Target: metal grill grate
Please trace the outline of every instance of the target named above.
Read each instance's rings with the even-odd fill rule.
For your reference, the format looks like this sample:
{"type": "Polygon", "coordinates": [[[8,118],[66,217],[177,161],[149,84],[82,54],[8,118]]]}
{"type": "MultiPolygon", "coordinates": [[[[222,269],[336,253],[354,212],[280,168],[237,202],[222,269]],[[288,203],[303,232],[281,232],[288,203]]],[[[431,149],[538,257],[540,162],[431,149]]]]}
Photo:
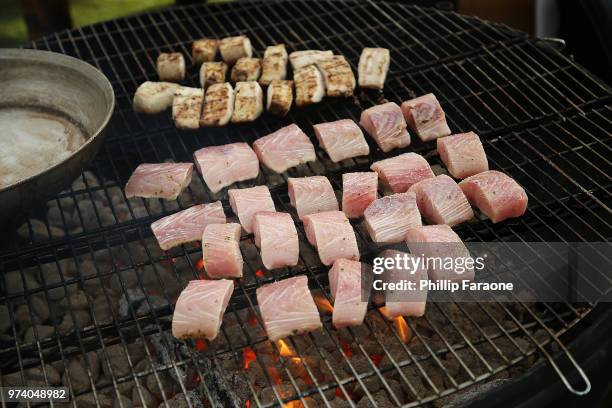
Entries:
{"type": "MultiPolygon", "coordinates": [[[[593,305],[471,304],[431,304],[423,319],[405,319],[412,339],[405,343],[405,327],[387,321],[379,310],[371,309],[362,328],[333,330],[330,315],[324,315],[324,331],[290,339],[288,357],[265,337],[254,297],[255,289],[266,282],[306,273],[311,289],[328,299],[326,272],[309,246],[301,244],[300,262],[296,268],[269,272],[260,263],[250,235],[242,236],[241,247],[248,265],[226,312],[220,338],[211,344],[193,343],[183,349],[168,336],[172,305],[180,289],[199,275],[200,247],[188,245],[163,253],[151,237],[150,222],[195,202],[223,199],[229,215],[225,193],[211,194],[198,176],[177,201],[126,199],[121,189],[134,168],[141,162],[190,161],[192,152],[200,147],[240,140],[249,142],[293,121],[313,137],[311,124],[343,118],[358,118],[361,109],[377,102],[380,96],[365,95],[354,102],[327,101],[314,107],[293,111],[283,120],[265,116],[253,124],[178,133],[167,114],[147,118],[133,112],[130,99],[139,83],[155,77],[155,60],[159,51],[180,51],[189,58],[193,38],[248,34],[259,54],[270,44],[284,42],[289,49],[328,48],[345,55],[355,70],[362,46],[378,45],[391,48],[392,62],[384,97],[397,102],[431,91],[439,97],[453,131],[473,130],[481,135],[491,166],[515,177],[526,189],[531,203],[525,217],[498,225],[476,220],[456,230],[466,241],[608,241],[612,236],[610,217],[612,103],[611,89],[555,50],[505,27],[450,13],[391,3],[283,1],[180,7],[63,32],[31,44],[35,47],[74,55],[102,69],[114,86],[117,102],[107,139],[92,167],[72,187],[48,202],[45,210],[35,215],[0,250],[3,293],[1,299],[11,324],[0,338],[1,384],[30,381],[36,369],[40,384],[53,385],[55,372],[63,373],[64,381],[79,400],[102,406],[132,387],[131,397],[145,401],[148,393],[172,405],[174,394],[197,390],[208,404],[264,406],[337,406],[344,399],[349,407],[358,396],[373,404],[383,393],[392,405],[419,406],[533,362],[536,353],[552,362],[551,354],[561,349],[579,371],[559,338],[592,310],[593,305]],[[24,336],[24,320],[39,321],[52,329],[50,333],[37,326],[24,336]],[[41,311],[40,301],[55,306],[41,311]],[[80,289],[85,297],[70,296],[80,289]]],[[[338,191],[342,172],[365,168],[385,155],[372,147],[373,157],[334,164],[318,150],[318,161],[277,176],[263,168],[259,179],[239,186],[269,185],[277,208],[291,213],[286,192],[287,176],[327,174],[338,191]]],[[[415,141],[409,150],[423,153],[434,167],[440,163],[431,145],[415,141]]],[[[356,224],[360,249],[366,248],[367,234],[356,224]]],[[[197,84],[197,70],[190,68],[188,84],[197,84]]],[[[587,382],[575,386],[575,393],[589,388],[587,382]]],[[[198,406],[196,400],[187,400],[187,406],[198,406]]]]}

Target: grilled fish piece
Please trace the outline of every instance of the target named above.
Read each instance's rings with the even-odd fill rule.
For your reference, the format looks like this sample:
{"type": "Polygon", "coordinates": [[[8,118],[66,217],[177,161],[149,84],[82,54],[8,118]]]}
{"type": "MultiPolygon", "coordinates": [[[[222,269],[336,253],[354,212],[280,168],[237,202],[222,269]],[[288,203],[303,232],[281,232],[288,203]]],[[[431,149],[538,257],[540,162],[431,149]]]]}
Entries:
{"type": "Polygon", "coordinates": [[[305,50],[301,51],[295,51],[290,53],[289,57],[292,67],[294,71],[298,70],[307,66],[316,64],[319,62],[329,59],[333,57],[333,52],[330,50],[323,51],[319,50],[305,50]]]}
{"type": "Polygon", "coordinates": [[[198,129],[200,124],[200,117],[202,110],[202,106],[204,95],[204,90],[200,88],[179,87],[175,92],[172,108],[172,116],[176,127],[180,129],[198,129]]]}
{"type": "Polygon", "coordinates": [[[378,179],[378,174],[374,172],[356,172],[354,173],[344,173],[342,176],[343,187],[342,200],[342,210],[348,218],[360,218],[363,214],[365,210],[373,201],[377,199],[378,179]]]}
{"type": "Polygon", "coordinates": [[[327,96],[332,97],[349,97],[353,95],[356,84],[356,80],[349,63],[343,55],[335,55],[332,58],[317,62],[316,65],[321,72],[323,76],[327,96]]]}
{"type": "Polygon", "coordinates": [[[159,78],[161,81],[176,82],[180,82],[184,80],[185,76],[185,61],[183,55],[180,53],[161,53],[158,57],[156,63],[159,78]]]}
{"type": "Polygon", "coordinates": [[[259,162],[255,153],[247,143],[236,143],[202,148],[194,152],[194,161],[206,184],[213,193],[217,193],[223,188],[236,182],[256,178],[259,173],[259,162]]]}
{"type": "Polygon", "coordinates": [[[281,173],[292,167],[308,162],[315,161],[316,157],[314,147],[306,134],[296,124],[291,124],[256,140],[253,144],[254,150],[262,163],[270,169],[278,173],[281,173]]]}
{"type": "Polygon", "coordinates": [[[148,114],[156,114],[165,111],[168,107],[172,106],[175,91],[181,86],[170,82],[156,82],[146,81],[139,86],[134,94],[133,105],[135,111],[148,114]]]}
{"type": "Polygon", "coordinates": [[[239,245],[240,241],[241,228],[240,224],[234,223],[228,223],[224,224],[210,224],[205,228],[202,239],[203,263],[206,273],[211,279],[226,278],[241,278],[243,273],[243,260],[239,245]]]}
{"type": "Polygon", "coordinates": [[[388,49],[384,48],[364,48],[361,54],[358,66],[358,82],[360,87],[366,89],[377,89],[382,90],[384,86],[390,63],[390,53],[388,49]]]}
{"type": "Polygon", "coordinates": [[[474,280],[474,271],[473,266],[463,260],[471,257],[470,253],[460,238],[449,225],[428,225],[409,229],[406,235],[406,243],[411,253],[416,254],[423,255],[423,258],[436,259],[443,259],[452,258],[457,260],[452,262],[453,265],[465,265],[465,269],[459,269],[445,268],[445,264],[451,264],[446,262],[428,262],[430,267],[428,271],[428,276],[431,281],[447,280],[455,281],[468,280],[474,280]]]}
{"type": "Polygon", "coordinates": [[[289,80],[272,80],[267,89],[267,110],[272,114],[282,117],[286,116],[290,109],[293,102],[293,81],[289,80]]]}
{"type": "Polygon", "coordinates": [[[313,64],[299,69],[294,70],[294,80],[296,96],[296,106],[300,107],[321,102],[325,94],[325,87],[323,77],[320,71],[313,64]]]}
{"type": "Polygon", "coordinates": [[[407,123],[417,134],[423,142],[433,140],[439,137],[451,135],[451,132],[446,121],[445,114],[434,94],[431,93],[402,103],[401,108],[407,123]]]}
{"type": "Polygon", "coordinates": [[[229,189],[228,193],[230,205],[233,211],[238,217],[242,226],[247,233],[253,232],[253,217],[255,213],[262,211],[270,211],[272,212],[276,210],[269,190],[267,186],[263,185],[250,188],[236,189],[229,189]]]}
{"type": "Polygon", "coordinates": [[[151,228],[156,238],[161,249],[166,250],[185,243],[201,240],[204,230],[207,225],[219,223],[226,223],[226,219],[221,202],[217,201],[212,203],[196,205],[163,218],[156,221],[151,224],[151,228]]]}
{"type": "Polygon", "coordinates": [[[487,157],[482,144],[478,135],[473,132],[469,132],[443,137],[437,139],[437,150],[441,159],[453,177],[461,179],[489,170],[487,157]]]}
{"type": "Polygon", "coordinates": [[[398,243],[403,241],[408,230],[413,227],[422,226],[421,217],[417,206],[416,195],[411,192],[406,193],[399,193],[379,198],[371,203],[364,212],[365,225],[372,240],[377,243],[398,243]]]}
{"type": "Polygon", "coordinates": [[[222,59],[228,64],[233,65],[239,59],[243,57],[252,57],[252,46],[250,40],[247,36],[242,35],[238,36],[224,38],[220,41],[219,48],[222,59]]]}
{"type": "Polygon", "coordinates": [[[469,201],[483,213],[489,217],[494,224],[510,218],[518,217],[524,214],[527,208],[528,201],[528,197],[524,189],[511,177],[501,172],[493,170],[489,170],[469,177],[459,183],[459,186],[469,201]]]}
{"type": "Polygon", "coordinates": [[[438,175],[436,177],[425,179],[412,185],[408,191],[416,193],[418,207],[423,217],[431,224],[445,224],[453,226],[469,220],[473,218],[474,214],[467,199],[455,181],[447,175],[438,175]]]}
{"type": "Polygon", "coordinates": [[[348,219],[343,212],[337,211],[326,211],[307,215],[303,218],[305,233],[310,244],[316,247],[321,261],[325,265],[330,265],[339,259],[359,260],[359,252],[354,231],[348,219]]]}
{"type": "Polygon", "coordinates": [[[394,149],[406,147],[410,144],[410,135],[406,129],[407,125],[401,110],[399,106],[392,102],[374,106],[362,111],[360,119],[360,124],[364,127],[367,132],[376,142],[383,152],[388,152],[394,149]]]}
{"type": "Polygon", "coordinates": [[[291,205],[296,209],[299,219],[303,219],[307,215],[327,211],[338,211],[339,209],[337,200],[332,186],[327,177],[323,176],[309,176],[311,177],[292,178],[288,178],[288,192],[291,205]]]}
{"type": "Polygon", "coordinates": [[[232,123],[240,123],[251,122],[257,119],[263,111],[263,92],[258,82],[251,81],[249,82],[237,82],[235,89],[235,95],[234,108],[231,119],[232,123]]]}
{"type": "Polygon", "coordinates": [[[235,100],[235,94],[231,84],[227,83],[215,84],[210,85],[206,91],[204,103],[204,106],[200,120],[200,126],[223,126],[229,123],[233,113],[235,100]]]}
{"type": "Polygon", "coordinates": [[[370,150],[362,131],[352,119],[344,119],[337,121],[317,124],[313,126],[315,134],[321,147],[326,151],[333,162],[338,162],[350,158],[369,154],[370,150]]]}
{"type": "MultiPolygon", "coordinates": [[[[403,280],[414,282],[417,289],[409,291],[403,291],[385,290],[387,317],[392,318],[399,316],[410,316],[419,317],[424,315],[426,307],[427,294],[428,292],[427,288],[419,289],[420,285],[420,281],[428,279],[427,270],[422,262],[414,263],[418,266],[413,269],[398,269],[394,267],[389,268],[385,267],[384,274],[385,282],[399,283],[403,280]]],[[[395,260],[398,256],[402,259],[406,258],[414,258],[413,254],[409,254],[395,250],[389,249],[382,252],[378,257],[384,260],[391,259],[395,260]]],[[[386,265],[384,261],[381,265],[386,265]]],[[[395,265],[394,261],[391,265],[395,265]]]]}
{"type": "Polygon", "coordinates": [[[268,270],[297,265],[299,256],[299,242],[296,227],[290,214],[279,212],[261,211],[256,213],[253,218],[253,230],[256,244],[260,249],[262,262],[268,270]]]}
{"type": "Polygon", "coordinates": [[[201,63],[214,61],[219,47],[219,40],[215,39],[210,39],[206,38],[204,39],[195,40],[192,45],[192,60],[194,65],[203,64],[201,63]]]}
{"type": "Polygon", "coordinates": [[[426,160],[420,154],[410,152],[402,154],[395,157],[374,162],[370,168],[378,173],[382,181],[395,193],[406,192],[414,184],[424,179],[434,177],[434,173],[426,160]]]}
{"type": "Polygon", "coordinates": [[[267,47],[264,56],[262,63],[262,73],[259,81],[261,85],[269,85],[272,80],[285,80],[287,73],[287,69],[288,55],[284,44],[278,44],[276,45],[267,47]]]}
{"type": "Polygon", "coordinates": [[[360,262],[346,259],[338,259],[333,265],[328,274],[329,278],[330,292],[334,301],[332,319],[333,327],[340,328],[350,326],[357,326],[362,324],[367,310],[368,300],[362,301],[362,265],[360,262]]]}
{"type": "Polygon", "coordinates": [[[261,72],[261,60],[258,58],[247,57],[243,57],[238,59],[236,63],[232,68],[231,75],[231,82],[237,82],[256,81],[259,79],[261,72]]]}
{"type": "Polygon", "coordinates": [[[145,163],[139,165],[134,171],[130,177],[125,187],[125,192],[126,198],[136,197],[151,198],[163,198],[173,200],[177,198],[178,196],[191,181],[193,167],[193,163],[163,163],[149,164],[145,163]]]}
{"type": "Polygon", "coordinates": [[[214,340],[217,336],[223,320],[223,316],[234,289],[234,281],[225,279],[215,280],[197,280],[191,280],[179,296],[176,303],[172,321],[172,333],[175,338],[182,339],[203,339],[214,340]]]}
{"type": "Polygon", "coordinates": [[[206,62],[202,63],[199,73],[200,83],[203,89],[205,89],[211,85],[216,84],[223,84],[226,80],[226,75],[228,67],[225,62],[220,61],[218,62],[206,62]]]}
{"type": "Polygon", "coordinates": [[[319,329],[322,325],[316,305],[308,287],[308,280],[305,275],[285,279],[259,287],[256,291],[257,300],[267,336],[272,342],[285,337],[319,329]]]}

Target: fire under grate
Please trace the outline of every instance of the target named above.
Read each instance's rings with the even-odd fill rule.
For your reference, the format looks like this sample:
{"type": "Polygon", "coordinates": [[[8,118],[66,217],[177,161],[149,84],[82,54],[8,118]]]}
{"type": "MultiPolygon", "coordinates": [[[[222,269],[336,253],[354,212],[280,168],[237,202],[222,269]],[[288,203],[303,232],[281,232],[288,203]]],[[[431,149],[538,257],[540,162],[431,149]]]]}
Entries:
{"type": "MultiPolygon", "coordinates": [[[[283,2],[233,3],[179,7],[59,33],[33,43],[32,47],[65,53],[92,63],[110,77],[118,102],[105,143],[90,169],[3,242],[0,252],[1,291],[0,364],[2,385],[70,386],[73,406],[158,406],[318,407],[373,406],[442,406],[457,397],[459,391],[491,379],[500,381],[524,371],[538,359],[564,353],[570,370],[580,370],[559,338],[589,313],[595,305],[502,303],[463,303],[429,304],[424,318],[386,320],[383,309],[371,308],[362,327],[338,330],[332,328],[326,270],[307,243],[300,225],[300,262],[295,268],[265,271],[250,235],[242,235],[241,247],[246,261],[245,277],[238,281],[218,338],[213,342],[177,342],[169,333],[173,305],[180,290],[201,273],[201,248],[189,244],[163,253],[148,228],[152,221],[198,202],[221,199],[230,217],[226,193],[211,194],[198,175],[176,201],[125,199],[122,189],[133,169],[142,162],[190,161],[193,150],[209,145],[253,140],[294,121],[313,138],[312,124],[344,118],[358,119],[361,109],[386,99],[398,102],[431,91],[438,96],[453,132],[473,130],[481,136],[491,167],[508,173],[525,187],[531,201],[525,217],[497,225],[478,219],[456,229],[464,241],[608,241],[612,236],[610,217],[612,100],[610,88],[544,42],[529,39],[507,27],[441,11],[385,2],[283,2]],[[346,56],[355,69],[362,47],[376,45],[391,48],[392,60],[384,95],[364,94],[350,101],[327,100],[313,107],[294,110],[283,120],[265,115],[253,124],[190,132],[176,131],[168,114],[146,117],[133,113],[130,99],[139,83],[155,77],[155,59],[160,51],[179,51],[189,58],[192,39],[209,36],[223,37],[243,33],[249,35],[258,54],[268,45],[283,42],[290,49],[331,49],[346,56]],[[307,275],[325,324],[323,330],[273,343],[267,340],[256,304],[255,289],[263,284],[298,274],[307,275]]],[[[262,168],[259,178],[238,186],[269,185],[277,208],[292,213],[286,191],[286,177],[327,174],[338,192],[342,173],[361,169],[386,156],[371,145],[372,157],[333,163],[319,150],[317,161],[279,175],[262,168]]],[[[437,171],[443,171],[433,146],[414,141],[408,150],[423,154],[437,171]]],[[[367,232],[356,222],[358,242],[367,260],[367,232]]],[[[197,84],[197,71],[191,67],[187,84],[197,84]]],[[[587,389],[587,382],[573,385],[575,393],[587,389]]],[[[568,375],[554,364],[562,379],[568,375]]]]}

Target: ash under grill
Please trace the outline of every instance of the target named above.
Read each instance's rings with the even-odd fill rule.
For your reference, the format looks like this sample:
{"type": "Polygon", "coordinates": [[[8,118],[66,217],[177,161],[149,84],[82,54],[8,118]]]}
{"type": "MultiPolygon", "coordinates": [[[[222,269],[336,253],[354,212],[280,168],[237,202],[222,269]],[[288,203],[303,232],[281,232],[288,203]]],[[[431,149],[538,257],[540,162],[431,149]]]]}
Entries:
{"type": "MultiPolygon", "coordinates": [[[[362,327],[338,330],[332,328],[326,270],[306,240],[300,224],[300,262],[295,268],[265,271],[250,235],[242,235],[241,246],[246,263],[245,277],[238,281],[217,341],[177,342],[169,334],[173,303],[187,281],[200,277],[202,252],[198,245],[187,245],[164,252],[159,249],[148,227],[152,221],[195,203],[222,199],[229,216],[226,193],[211,194],[198,176],[176,201],[125,199],[122,189],[134,168],[142,162],[190,161],[193,150],[210,145],[255,140],[293,121],[313,137],[312,124],[344,118],[358,119],[361,110],[385,98],[397,102],[432,91],[438,96],[453,132],[473,130],[481,136],[491,167],[504,171],[525,187],[531,201],[525,217],[497,225],[478,219],[456,229],[465,241],[608,241],[612,236],[609,209],[612,167],[610,152],[612,94],[608,87],[561,54],[506,27],[448,13],[385,2],[293,2],[287,1],[196,6],[174,8],[59,33],[32,44],[36,47],[74,55],[102,69],[116,89],[117,105],[106,142],[90,169],[71,188],[55,197],[3,244],[0,254],[2,278],[0,353],[2,385],[32,384],[70,386],[75,406],[144,405],[269,407],[368,406],[385,401],[390,406],[442,405],[460,397],[457,391],[494,379],[499,383],[531,366],[536,358],[548,358],[560,351],[572,359],[559,338],[590,312],[595,305],[472,303],[429,304],[424,318],[386,320],[383,309],[371,308],[362,327]],[[221,37],[247,33],[259,54],[267,45],[284,42],[290,50],[314,48],[331,49],[346,56],[355,71],[362,47],[376,45],[391,48],[392,61],[384,94],[367,93],[352,101],[327,100],[311,108],[295,109],[283,120],[265,115],[253,124],[189,132],[176,130],[168,114],[148,117],[133,113],[130,98],[143,80],[155,78],[155,59],[160,52],[179,51],[189,57],[192,39],[209,36],[221,37]],[[306,273],[324,321],[324,330],[272,343],[265,338],[254,290],[267,282],[306,273]]],[[[239,187],[268,184],[278,209],[292,213],[286,191],[287,177],[321,174],[329,176],[336,191],[340,190],[342,172],[367,169],[373,161],[387,157],[371,144],[372,157],[333,163],[318,149],[316,161],[279,175],[263,169],[257,181],[238,183],[239,187]]],[[[407,150],[422,153],[439,173],[443,168],[432,146],[415,141],[407,150]]],[[[372,255],[364,226],[354,223],[360,249],[366,258],[372,255]]],[[[197,84],[197,70],[190,68],[188,85],[197,84]]],[[[577,393],[589,387],[586,382],[572,385],[577,393]]],[[[571,359],[570,371],[580,368],[571,359]]]]}

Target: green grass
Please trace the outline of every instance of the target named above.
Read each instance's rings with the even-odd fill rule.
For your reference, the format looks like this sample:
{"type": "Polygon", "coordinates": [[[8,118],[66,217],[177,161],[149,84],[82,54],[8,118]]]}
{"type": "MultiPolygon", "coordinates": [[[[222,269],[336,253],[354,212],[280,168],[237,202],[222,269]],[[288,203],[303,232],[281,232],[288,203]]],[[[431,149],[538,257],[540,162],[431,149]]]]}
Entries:
{"type": "MultiPolygon", "coordinates": [[[[175,2],[172,0],[70,0],[70,10],[74,26],[79,26],[91,24],[153,9],[170,5],[175,2]]],[[[27,29],[20,6],[19,0],[5,0],[1,8],[0,17],[0,47],[15,47],[28,41],[27,29]]]]}

